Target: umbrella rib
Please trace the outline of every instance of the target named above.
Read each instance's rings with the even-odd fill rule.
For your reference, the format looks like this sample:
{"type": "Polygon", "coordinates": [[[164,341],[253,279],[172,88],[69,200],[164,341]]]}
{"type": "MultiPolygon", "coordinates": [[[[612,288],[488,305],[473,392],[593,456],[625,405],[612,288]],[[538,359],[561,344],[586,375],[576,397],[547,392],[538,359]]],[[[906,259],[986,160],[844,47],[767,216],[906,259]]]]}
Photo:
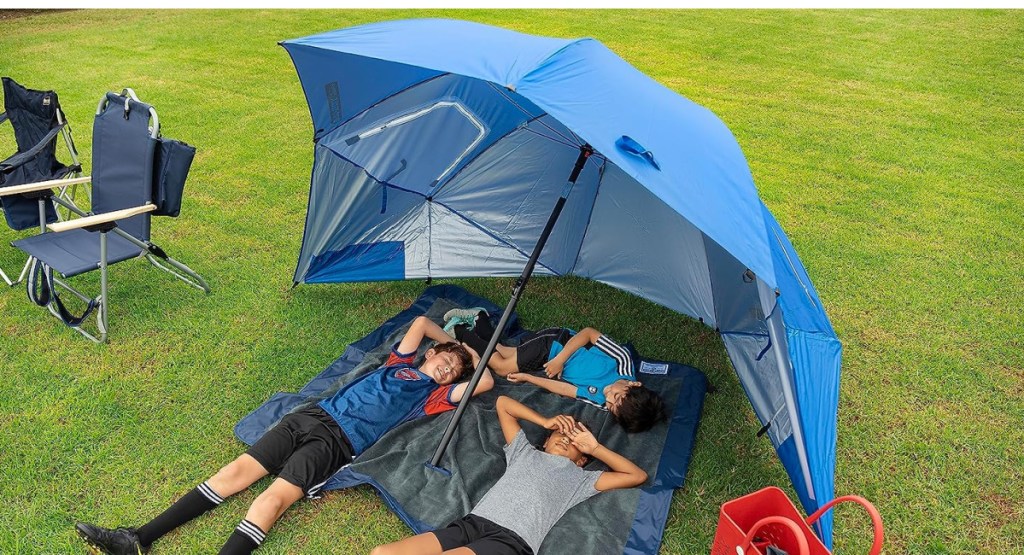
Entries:
{"type": "MultiPolygon", "coordinates": [[[[532,118],[532,114],[524,108],[511,97],[507,93],[503,88],[498,86],[492,82],[487,82],[493,89],[504,97],[514,106],[528,116],[532,118]]],[[[533,118],[541,124],[566,141],[573,144],[575,148],[581,147],[583,143],[578,141],[574,142],[568,137],[556,130],[539,119],[544,115],[549,115],[545,112],[535,118],[533,118]]],[[[571,134],[573,132],[569,130],[571,134]]]]}
{"type": "MultiPolygon", "coordinates": [[[[532,129],[527,126],[522,129],[536,135],[547,139],[558,144],[569,147],[575,149],[579,148],[579,145],[567,142],[551,137],[536,130],[532,129]]],[[[536,119],[538,119],[544,116],[540,116],[536,119]]]]}

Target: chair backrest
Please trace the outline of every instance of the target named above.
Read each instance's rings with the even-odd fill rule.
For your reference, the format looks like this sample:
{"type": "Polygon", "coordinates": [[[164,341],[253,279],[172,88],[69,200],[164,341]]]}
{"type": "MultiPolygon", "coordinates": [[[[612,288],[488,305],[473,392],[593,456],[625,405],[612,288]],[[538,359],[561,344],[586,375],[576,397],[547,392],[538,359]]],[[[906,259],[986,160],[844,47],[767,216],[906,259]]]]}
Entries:
{"type": "MultiPolygon", "coordinates": [[[[12,126],[18,148],[16,155],[29,151],[43,140],[50,131],[59,124],[58,113],[63,118],[57,94],[51,90],[45,91],[29,89],[7,77],[3,77],[4,109],[12,126]]],[[[69,169],[55,158],[56,136],[38,154],[12,170],[0,175],[0,185],[11,186],[61,178],[69,169]]],[[[39,226],[38,201],[17,195],[0,197],[8,225],[14,229],[21,230],[39,226]]],[[[58,220],[53,207],[48,202],[44,207],[47,224],[58,220]]]]}
{"type": "MultiPolygon", "coordinates": [[[[4,106],[13,128],[19,152],[24,152],[29,150],[40,142],[58,122],[57,115],[60,110],[58,95],[53,90],[45,91],[28,89],[8,77],[2,77],[4,96],[4,106]]],[[[61,165],[56,161],[54,140],[37,157],[36,165],[49,177],[55,167],[61,165]]]]}
{"type": "MultiPolygon", "coordinates": [[[[154,128],[151,132],[150,116],[156,112],[149,105],[126,96],[108,92],[100,104],[94,121],[92,162],[93,202],[93,213],[107,212],[142,205],[153,200],[152,189],[154,154],[158,124],[154,115],[154,128]]],[[[118,221],[118,227],[141,240],[149,241],[151,216],[147,213],[118,221]]]]}

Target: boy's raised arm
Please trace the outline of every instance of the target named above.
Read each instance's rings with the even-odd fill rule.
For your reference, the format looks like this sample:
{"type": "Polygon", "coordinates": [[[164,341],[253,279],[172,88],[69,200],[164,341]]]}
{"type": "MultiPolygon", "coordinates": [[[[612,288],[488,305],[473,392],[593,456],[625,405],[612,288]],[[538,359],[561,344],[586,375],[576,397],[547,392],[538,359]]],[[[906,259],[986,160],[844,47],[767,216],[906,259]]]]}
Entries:
{"type": "Polygon", "coordinates": [[[525,420],[551,430],[559,429],[564,433],[568,433],[576,423],[572,416],[560,415],[549,418],[543,416],[532,409],[513,399],[506,396],[500,396],[496,403],[496,407],[500,425],[507,444],[510,444],[521,429],[519,420],[525,420]]]}
{"type": "Polygon", "coordinates": [[[404,354],[410,353],[418,349],[425,337],[440,343],[445,343],[455,341],[455,339],[446,333],[441,327],[425,316],[419,316],[413,322],[399,344],[397,350],[404,354]]]}
{"type": "Polygon", "coordinates": [[[513,383],[529,383],[535,385],[553,393],[570,398],[577,398],[577,387],[567,382],[545,378],[526,373],[516,372],[505,377],[513,383]]]}
{"type": "MultiPolygon", "coordinates": [[[[473,392],[473,397],[490,390],[494,385],[494,380],[489,367],[485,367],[481,378],[473,392]]],[[[460,402],[468,388],[468,382],[464,382],[456,385],[452,392],[451,397],[452,402],[456,403],[460,402]]],[[[473,357],[475,362],[474,367],[467,370],[464,376],[472,375],[479,360],[478,356],[473,357]]],[[[476,352],[467,346],[467,350],[472,354],[476,352]]]]}

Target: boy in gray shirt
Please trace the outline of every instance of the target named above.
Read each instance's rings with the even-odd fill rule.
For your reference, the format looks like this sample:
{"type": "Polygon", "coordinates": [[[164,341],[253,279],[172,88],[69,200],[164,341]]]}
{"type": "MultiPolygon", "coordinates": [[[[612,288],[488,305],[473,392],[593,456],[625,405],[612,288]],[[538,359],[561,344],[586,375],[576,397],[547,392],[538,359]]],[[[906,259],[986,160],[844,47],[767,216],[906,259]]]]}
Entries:
{"type": "Polygon", "coordinates": [[[532,555],[537,552],[545,536],[566,511],[602,491],[639,486],[647,480],[647,474],[628,459],[602,446],[585,426],[566,414],[546,418],[515,400],[501,395],[497,402],[498,419],[505,439],[506,471],[469,514],[441,529],[375,548],[370,555],[532,555]],[[518,421],[525,420],[552,430],[541,451],[530,445],[518,421]],[[609,467],[608,471],[587,471],[582,469],[590,457],[598,459],[609,467]]]}

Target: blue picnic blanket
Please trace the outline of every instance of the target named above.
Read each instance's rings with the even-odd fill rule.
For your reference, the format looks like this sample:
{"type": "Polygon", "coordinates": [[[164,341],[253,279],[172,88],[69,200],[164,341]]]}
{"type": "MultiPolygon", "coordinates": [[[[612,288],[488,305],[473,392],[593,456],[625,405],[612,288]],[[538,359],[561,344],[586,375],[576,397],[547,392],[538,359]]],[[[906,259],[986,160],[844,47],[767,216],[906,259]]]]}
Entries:
{"type": "MultiPolygon", "coordinates": [[[[641,434],[626,434],[606,411],[523,384],[513,384],[497,377],[494,389],[471,400],[441,463],[444,473],[428,466],[452,413],[411,421],[392,430],[326,483],[323,491],[368,484],[375,488],[389,507],[416,533],[436,529],[469,512],[504,471],[503,441],[494,406],[498,394],[514,397],[544,414],[570,414],[586,423],[603,444],[627,457],[646,470],[650,478],[643,487],[603,493],[570,510],[552,529],[537,555],[620,554],[653,554],[658,552],[674,489],[683,486],[707,390],[707,380],[700,370],[677,363],[643,359],[631,347],[640,381],[663,396],[670,411],[669,421],[641,434]]],[[[287,413],[331,395],[347,382],[380,366],[413,319],[424,314],[442,324],[442,314],[454,307],[483,307],[496,323],[503,308],[453,285],[431,286],[410,306],[366,336],[348,346],[342,355],[296,393],[278,393],[235,425],[235,434],[250,446],[287,413]]],[[[514,314],[505,333],[512,343],[527,332],[514,314]]],[[[531,441],[539,442],[546,432],[528,423],[523,427],[531,441]]],[[[587,468],[601,469],[601,463],[594,461],[587,468]]]]}

